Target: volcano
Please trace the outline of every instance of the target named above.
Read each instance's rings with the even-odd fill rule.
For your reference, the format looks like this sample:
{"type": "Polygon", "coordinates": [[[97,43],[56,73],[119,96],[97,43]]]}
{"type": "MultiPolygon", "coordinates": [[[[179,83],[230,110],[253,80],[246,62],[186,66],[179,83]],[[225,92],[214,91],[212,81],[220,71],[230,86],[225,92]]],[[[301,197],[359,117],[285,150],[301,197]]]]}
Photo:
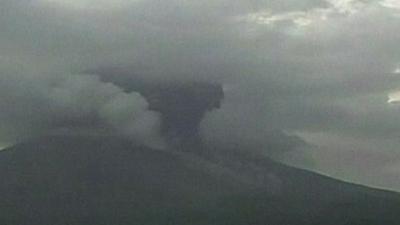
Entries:
{"type": "Polygon", "coordinates": [[[141,146],[124,139],[115,137],[79,136],[49,136],[18,144],[0,152],[0,175],[2,179],[0,186],[1,199],[0,204],[0,224],[11,225],[123,225],[127,224],[150,225],[172,224],[171,225],[209,224],[221,225],[225,224],[238,225],[260,224],[285,225],[400,225],[400,194],[348,183],[307,171],[287,166],[256,154],[225,150],[215,150],[209,154],[197,155],[191,151],[158,150],[141,146]]]}

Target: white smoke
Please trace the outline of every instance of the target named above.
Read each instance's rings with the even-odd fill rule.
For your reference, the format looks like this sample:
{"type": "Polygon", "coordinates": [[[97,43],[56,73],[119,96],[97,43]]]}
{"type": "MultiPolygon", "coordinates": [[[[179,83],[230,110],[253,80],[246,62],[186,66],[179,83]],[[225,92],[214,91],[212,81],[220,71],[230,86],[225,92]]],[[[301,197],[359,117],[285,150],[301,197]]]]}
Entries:
{"type": "Polygon", "coordinates": [[[147,110],[148,104],[144,98],[137,93],[134,92],[130,93],[121,92],[116,95],[100,108],[99,115],[106,123],[129,137],[131,137],[148,145],[155,148],[164,148],[164,143],[161,137],[157,135],[160,125],[159,115],[155,112],[147,110]]]}
{"type": "Polygon", "coordinates": [[[23,79],[14,79],[10,76],[3,76],[0,93],[1,107],[0,117],[5,121],[9,121],[11,125],[21,124],[21,128],[17,126],[12,127],[6,123],[1,124],[2,130],[7,131],[11,134],[9,138],[14,138],[12,134],[18,138],[22,136],[29,137],[34,137],[38,135],[49,135],[60,132],[71,134],[79,134],[83,132],[95,135],[99,133],[117,136],[125,136],[139,143],[155,147],[162,147],[162,141],[158,134],[159,124],[159,117],[157,113],[149,110],[147,102],[140,94],[133,92],[125,92],[122,88],[110,83],[102,82],[97,76],[82,74],[77,75],[65,74],[42,76],[44,75],[21,75],[23,79]]]}

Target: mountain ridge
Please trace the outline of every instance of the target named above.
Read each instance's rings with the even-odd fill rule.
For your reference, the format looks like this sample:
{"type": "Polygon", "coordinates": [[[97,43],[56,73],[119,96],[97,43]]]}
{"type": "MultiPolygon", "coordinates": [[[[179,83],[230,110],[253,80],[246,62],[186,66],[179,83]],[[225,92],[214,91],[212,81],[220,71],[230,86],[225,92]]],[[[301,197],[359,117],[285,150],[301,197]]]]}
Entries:
{"type": "Polygon", "coordinates": [[[185,152],[151,149],[118,137],[79,137],[53,136],[32,140],[19,144],[0,152],[0,175],[4,180],[0,185],[1,200],[0,205],[0,223],[10,225],[36,225],[131,224],[183,224],[244,224],[300,225],[304,224],[341,225],[359,225],[400,224],[400,219],[395,213],[400,211],[400,194],[341,181],[308,171],[287,166],[260,156],[242,152],[217,150],[201,155],[185,152]]]}

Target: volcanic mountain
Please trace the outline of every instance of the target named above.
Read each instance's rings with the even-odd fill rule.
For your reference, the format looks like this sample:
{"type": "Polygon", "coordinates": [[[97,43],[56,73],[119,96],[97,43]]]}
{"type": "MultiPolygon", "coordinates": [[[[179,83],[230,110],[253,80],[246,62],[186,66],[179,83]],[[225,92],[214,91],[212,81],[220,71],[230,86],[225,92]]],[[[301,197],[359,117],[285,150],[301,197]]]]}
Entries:
{"type": "Polygon", "coordinates": [[[400,225],[400,195],[393,192],[385,191],[348,183],[307,171],[287,166],[271,160],[267,157],[242,151],[216,150],[207,154],[198,154],[192,151],[157,150],[141,146],[124,139],[115,137],[81,136],[49,136],[18,144],[0,152],[0,224],[9,225],[159,225],[167,224],[174,225],[226,225],[368,225],[400,225]]]}

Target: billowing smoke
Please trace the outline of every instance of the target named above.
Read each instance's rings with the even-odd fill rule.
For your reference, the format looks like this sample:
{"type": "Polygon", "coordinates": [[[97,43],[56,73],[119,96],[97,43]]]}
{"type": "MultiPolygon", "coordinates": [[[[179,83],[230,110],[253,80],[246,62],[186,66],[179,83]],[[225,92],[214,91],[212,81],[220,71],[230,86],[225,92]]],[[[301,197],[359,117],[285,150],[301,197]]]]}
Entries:
{"type": "MultiPolygon", "coordinates": [[[[194,81],[183,82],[179,81],[157,82],[150,82],[135,80],[135,75],[128,76],[133,80],[127,81],[115,80],[115,82],[129,90],[133,90],[138,92],[143,95],[145,99],[149,102],[149,109],[156,111],[160,114],[161,122],[161,133],[170,147],[183,149],[198,148],[203,145],[200,134],[200,125],[206,113],[217,109],[221,106],[224,96],[222,85],[214,83],[194,81]]],[[[103,74],[103,79],[112,81],[116,78],[107,74],[103,74]]]]}
{"type": "Polygon", "coordinates": [[[161,115],[161,132],[172,146],[186,148],[192,148],[201,145],[199,130],[200,124],[206,112],[219,108],[223,97],[223,93],[221,85],[205,83],[194,83],[182,84],[173,83],[160,86],[145,88],[141,92],[149,102],[151,109],[160,113],[161,115]]]}
{"type": "Polygon", "coordinates": [[[2,130],[8,131],[7,135],[11,139],[28,138],[43,135],[65,134],[70,135],[105,135],[124,136],[137,142],[155,147],[163,147],[164,143],[159,136],[159,113],[150,110],[147,102],[140,94],[133,92],[126,92],[116,85],[102,81],[95,75],[79,74],[81,75],[63,74],[59,75],[53,74],[48,76],[28,74],[30,75],[22,75],[18,78],[4,75],[1,80],[0,101],[2,110],[0,115],[5,123],[2,123],[2,130]]]}
{"type": "MultiPolygon", "coordinates": [[[[278,157],[297,148],[305,147],[306,143],[296,136],[287,134],[278,128],[268,120],[260,119],[262,112],[257,112],[259,101],[235,103],[242,95],[254,97],[258,94],[244,92],[241,87],[237,88],[213,82],[191,80],[185,81],[171,79],[163,82],[147,80],[125,70],[116,68],[110,69],[97,70],[104,81],[116,83],[127,90],[141,93],[148,102],[150,109],[160,113],[161,123],[161,133],[169,147],[176,148],[186,151],[203,151],[207,149],[214,149],[256,151],[267,154],[273,157],[278,157]],[[225,99],[225,90],[229,93],[228,99],[225,99]],[[232,92],[236,92],[232,97],[232,92]]],[[[257,93],[259,88],[255,85],[257,93]]]]}

